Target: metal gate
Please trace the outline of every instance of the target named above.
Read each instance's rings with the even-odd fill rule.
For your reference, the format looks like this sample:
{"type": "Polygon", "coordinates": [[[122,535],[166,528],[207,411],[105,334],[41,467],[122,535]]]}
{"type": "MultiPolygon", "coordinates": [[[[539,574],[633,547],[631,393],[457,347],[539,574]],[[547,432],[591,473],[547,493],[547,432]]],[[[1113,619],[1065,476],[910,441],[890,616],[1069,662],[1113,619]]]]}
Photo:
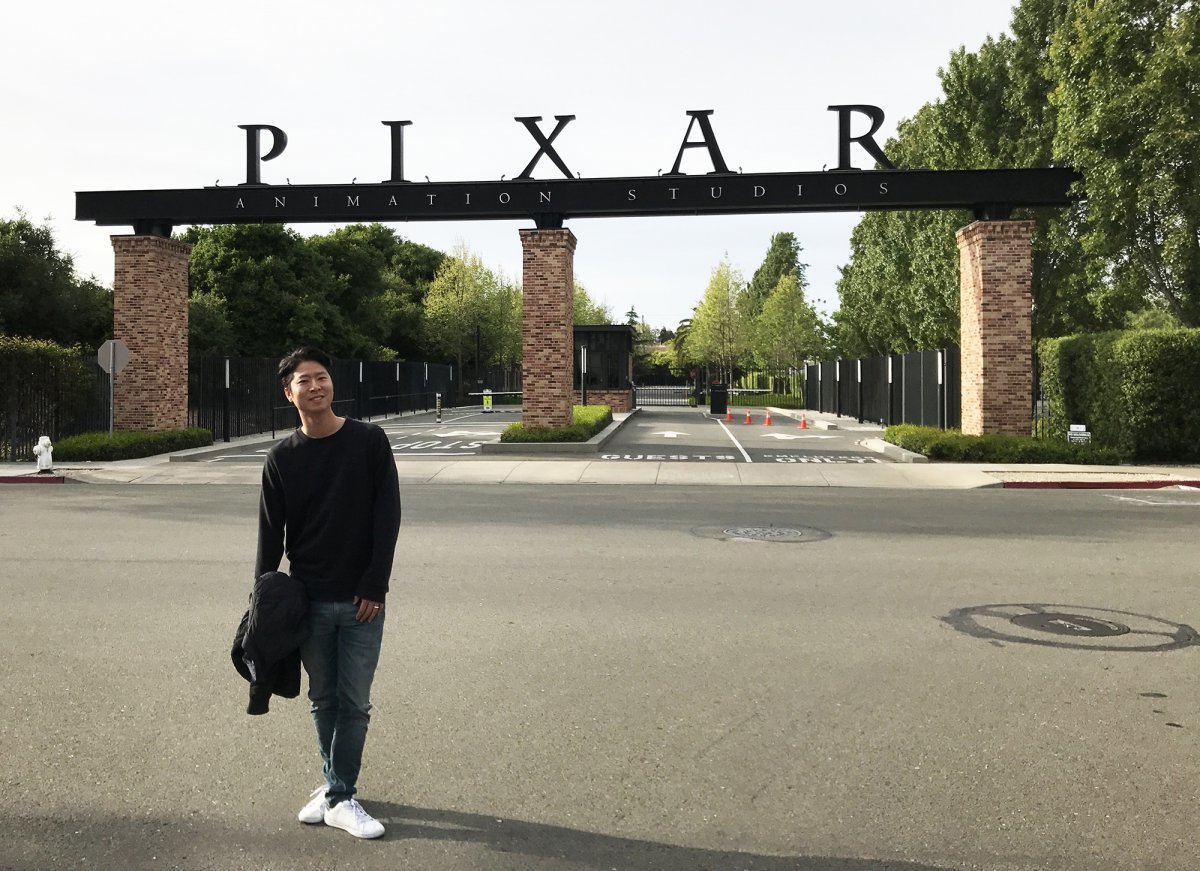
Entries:
{"type": "Polygon", "coordinates": [[[635,403],[637,407],[656,406],[689,406],[689,399],[693,394],[693,388],[689,386],[648,386],[635,388],[635,403]]]}

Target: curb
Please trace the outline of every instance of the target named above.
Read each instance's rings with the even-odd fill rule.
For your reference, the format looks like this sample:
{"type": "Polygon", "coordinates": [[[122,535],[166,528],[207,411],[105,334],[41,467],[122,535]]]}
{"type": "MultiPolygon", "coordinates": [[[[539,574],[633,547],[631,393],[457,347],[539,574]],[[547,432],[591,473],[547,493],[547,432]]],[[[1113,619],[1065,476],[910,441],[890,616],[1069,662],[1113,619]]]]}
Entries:
{"type": "Polygon", "coordinates": [[[51,474],[49,475],[38,473],[31,473],[27,475],[5,476],[0,476],[0,484],[61,484],[65,483],[67,479],[63,476],[51,474]]]}
{"type": "Polygon", "coordinates": [[[862,445],[870,450],[883,455],[897,462],[912,463],[929,463],[928,458],[918,453],[912,452],[878,438],[862,439],[862,445]]]}
{"type": "Polygon", "coordinates": [[[640,406],[632,410],[619,420],[614,419],[606,428],[586,442],[547,442],[487,443],[480,446],[481,455],[512,455],[537,456],[549,454],[588,454],[599,453],[608,442],[615,436],[622,426],[641,410],[640,406]]]}
{"type": "Polygon", "coordinates": [[[1184,486],[1200,489],[1200,480],[1173,480],[1159,479],[1157,480],[1122,481],[1004,481],[1000,486],[1006,489],[1159,489],[1176,486],[1184,486]]]}

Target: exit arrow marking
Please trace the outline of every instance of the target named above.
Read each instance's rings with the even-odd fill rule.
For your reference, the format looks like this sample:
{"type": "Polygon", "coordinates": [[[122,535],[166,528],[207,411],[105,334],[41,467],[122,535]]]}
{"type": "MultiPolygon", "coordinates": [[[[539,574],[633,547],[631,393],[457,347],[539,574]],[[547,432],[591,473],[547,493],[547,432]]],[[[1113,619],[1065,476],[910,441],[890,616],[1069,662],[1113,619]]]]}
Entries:
{"type": "Polygon", "coordinates": [[[669,438],[676,438],[680,436],[690,435],[684,432],[668,431],[658,432],[652,434],[655,435],[660,435],[669,438]]]}

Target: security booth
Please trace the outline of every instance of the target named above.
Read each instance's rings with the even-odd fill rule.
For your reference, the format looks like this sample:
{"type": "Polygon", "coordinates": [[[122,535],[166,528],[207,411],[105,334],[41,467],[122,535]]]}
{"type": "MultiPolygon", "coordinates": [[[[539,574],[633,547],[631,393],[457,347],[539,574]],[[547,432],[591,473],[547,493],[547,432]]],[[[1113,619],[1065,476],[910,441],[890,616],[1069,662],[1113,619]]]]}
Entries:
{"type": "Polygon", "coordinates": [[[573,332],[574,403],[579,404],[609,405],[614,413],[632,411],[634,327],[627,325],[574,325],[573,332]]]}

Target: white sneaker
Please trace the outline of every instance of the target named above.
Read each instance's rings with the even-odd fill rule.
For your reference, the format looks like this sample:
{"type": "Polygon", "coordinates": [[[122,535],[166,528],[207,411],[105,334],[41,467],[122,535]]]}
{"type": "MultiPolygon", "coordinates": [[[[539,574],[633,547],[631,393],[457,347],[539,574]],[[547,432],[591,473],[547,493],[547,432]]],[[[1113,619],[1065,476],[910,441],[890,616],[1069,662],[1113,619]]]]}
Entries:
{"type": "Polygon", "coordinates": [[[297,814],[298,821],[308,824],[323,823],[326,804],[325,798],[327,787],[323,785],[314,790],[310,795],[310,799],[297,814]]]}
{"type": "Polygon", "coordinates": [[[383,825],[368,814],[356,800],[352,798],[340,802],[332,808],[325,810],[323,818],[327,825],[343,829],[358,838],[369,839],[377,838],[383,835],[385,830],[383,825]]]}

